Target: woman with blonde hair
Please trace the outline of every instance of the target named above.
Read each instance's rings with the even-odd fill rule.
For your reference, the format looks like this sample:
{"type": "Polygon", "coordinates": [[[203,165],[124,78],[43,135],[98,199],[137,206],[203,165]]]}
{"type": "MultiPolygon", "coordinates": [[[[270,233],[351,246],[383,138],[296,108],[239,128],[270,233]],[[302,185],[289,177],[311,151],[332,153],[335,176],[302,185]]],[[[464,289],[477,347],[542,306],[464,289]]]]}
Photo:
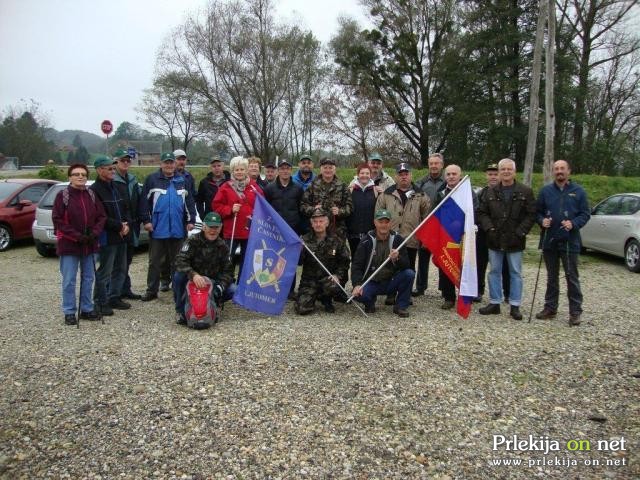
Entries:
{"type": "MultiPolygon", "coordinates": [[[[255,203],[256,195],[264,196],[262,189],[248,176],[248,168],[249,162],[244,157],[238,156],[231,159],[230,165],[231,177],[228,181],[221,185],[212,202],[212,210],[220,214],[223,220],[223,237],[231,249],[235,250],[235,246],[239,245],[241,250],[238,278],[239,280],[246,251],[251,219],[255,203]]],[[[231,251],[232,258],[235,252],[231,251]]]]}

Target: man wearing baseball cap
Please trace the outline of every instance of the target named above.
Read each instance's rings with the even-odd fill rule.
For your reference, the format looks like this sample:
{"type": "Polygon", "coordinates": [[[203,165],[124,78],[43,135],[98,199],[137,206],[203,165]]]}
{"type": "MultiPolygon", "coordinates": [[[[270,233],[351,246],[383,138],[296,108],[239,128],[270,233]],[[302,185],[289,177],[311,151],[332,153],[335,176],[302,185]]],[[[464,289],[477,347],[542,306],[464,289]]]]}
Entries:
{"type": "Polygon", "coordinates": [[[140,220],[138,214],[141,192],[141,187],[135,175],[129,173],[132,158],[127,150],[120,149],[115,152],[114,158],[116,167],[114,182],[128,206],[131,218],[130,229],[130,235],[128,236],[126,256],[127,261],[126,274],[124,282],[122,287],[121,298],[137,300],[141,299],[141,295],[137,294],[132,291],[129,269],[132,262],[135,248],[139,245],[140,225],[140,220]]]}
{"type": "Polygon", "coordinates": [[[130,304],[122,301],[120,297],[127,270],[126,256],[131,220],[128,205],[113,181],[116,168],[112,158],[100,155],[94,162],[97,174],[96,180],[89,188],[94,191],[97,198],[102,202],[107,218],[104,229],[99,238],[99,266],[97,271],[94,295],[95,308],[103,315],[113,315],[113,308],[120,309],[130,309],[130,304]]]}
{"type": "MultiPolygon", "coordinates": [[[[408,163],[404,162],[396,166],[396,184],[388,188],[377,198],[376,209],[383,209],[391,212],[391,229],[397,232],[405,238],[412,232],[429,213],[431,205],[429,198],[413,184],[411,168],[408,163]]],[[[414,236],[407,241],[406,246],[410,267],[414,272],[418,250],[421,246],[419,240],[414,236]]],[[[388,305],[393,304],[394,300],[393,296],[388,296],[386,301],[388,305]]]]}
{"type": "Polygon", "coordinates": [[[365,313],[375,313],[375,304],[377,296],[385,294],[395,299],[394,313],[403,318],[409,316],[408,308],[411,300],[411,290],[415,274],[410,265],[406,247],[398,248],[403,241],[403,237],[391,229],[393,214],[385,209],[377,209],[374,215],[374,221],[375,229],[368,232],[365,238],[358,245],[351,268],[351,280],[353,287],[353,295],[365,305],[365,313]],[[391,260],[363,287],[362,285],[378,268],[387,258],[391,260]]]}
{"type": "Polygon", "coordinates": [[[175,273],[173,279],[173,287],[177,324],[187,324],[185,316],[186,286],[191,279],[198,288],[205,288],[205,276],[213,283],[212,293],[219,304],[232,298],[236,287],[233,281],[233,266],[229,258],[229,250],[223,239],[219,236],[222,225],[222,218],[216,211],[208,212],[203,221],[203,228],[201,232],[188,238],[182,246],[175,260],[175,273]]]}
{"type": "Polygon", "coordinates": [[[309,154],[304,154],[299,157],[298,164],[298,170],[294,176],[293,174],[292,180],[297,184],[301,186],[305,192],[309,187],[315,178],[315,175],[313,171],[313,160],[309,154]]]}
{"type": "Polygon", "coordinates": [[[149,232],[150,239],[149,254],[149,264],[147,278],[147,292],[142,296],[142,301],[149,301],[157,298],[163,266],[166,262],[172,270],[174,260],[188,231],[194,228],[196,213],[194,197],[188,194],[183,175],[176,174],[176,163],[173,153],[162,153],[161,158],[161,168],[147,177],[144,184],[140,205],[140,216],[145,229],[149,232]]]}
{"type": "Polygon", "coordinates": [[[210,172],[200,181],[197,195],[196,196],[196,204],[198,212],[201,218],[204,218],[206,214],[212,211],[212,201],[220,186],[230,178],[230,173],[226,170],[224,170],[224,162],[218,157],[214,157],[210,162],[210,172]]]}

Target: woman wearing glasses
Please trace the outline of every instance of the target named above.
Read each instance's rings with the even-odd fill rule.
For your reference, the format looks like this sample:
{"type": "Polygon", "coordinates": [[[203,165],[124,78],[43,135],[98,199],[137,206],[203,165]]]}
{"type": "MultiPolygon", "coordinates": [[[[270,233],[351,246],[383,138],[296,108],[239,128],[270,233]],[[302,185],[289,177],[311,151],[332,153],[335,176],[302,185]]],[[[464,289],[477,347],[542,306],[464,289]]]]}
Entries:
{"type": "Polygon", "coordinates": [[[81,275],[80,318],[97,319],[92,298],[92,292],[94,280],[94,261],[93,256],[98,250],[97,238],[103,230],[106,219],[104,208],[93,192],[87,190],[88,168],[83,164],[73,164],[68,169],[69,186],[56,195],[53,207],[52,217],[57,239],[57,253],[60,259],[60,269],[62,276],[62,308],[66,325],[77,325],[76,310],[76,296],[75,292],[76,278],[79,268],[81,275]]]}

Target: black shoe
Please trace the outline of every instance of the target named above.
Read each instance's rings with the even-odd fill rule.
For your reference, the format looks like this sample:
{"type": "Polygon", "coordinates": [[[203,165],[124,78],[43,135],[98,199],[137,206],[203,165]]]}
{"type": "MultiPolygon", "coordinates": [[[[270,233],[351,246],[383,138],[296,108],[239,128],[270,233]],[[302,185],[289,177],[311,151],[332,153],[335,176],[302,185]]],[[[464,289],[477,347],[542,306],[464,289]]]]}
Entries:
{"type": "Polygon", "coordinates": [[[131,304],[127,303],[118,298],[119,299],[112,299],[110,302],[110,306],[114,309],[122,310],[126,310],[131,308],[131,304]]]}
{"type": "Polygon", "coordinates": [[[523,316],[520,310],[519,306],[516,306],[512,305],[510,309],[510,316],[515,320],[522,320],[523,316]]]}
{"type": "Polygon", "coordinates": [[[364,309],[365,313],[374,313],[376,312],[376,308],[374,304],[370,305],[365,305],[364,309]]]}
{"type": "Polygon", "coordinates": [[[411,294],[412,297],[416,297],[423,296],[425,292],[425,289],[416,289],[412,291],[411,294]]]}
{"type": "Polygon", "coordinates": [[[406,309],[402,309],[397,307],[394,307],[393,312],[394,313],[400,317],[402,318],[406,318],[409,317],[409,313],[406,309]]]}
{"type": "Polygon", "coordinates": [[[177,312],[176,313],[176,323],[180,325],[187,325],[187,321],[185,315],[181,313],[177,312]]]}
{"type": "Polygon", "coordinates": [[[99,313],[99,315],[106,316],[112,316],[114,313],[113,309],[108,305],[96,305],[96,309],[99,313]]]}
{"type": "Polygon", "coordinates": [[[570,326],[579,326],[581,323],[580,314],[570,314],[569,323],[570,326]]]}
{"type": "Polygon", "coordinates": [[[453,308],[455,304],[455,302],[450,300],[445,300],[443,304],[442,304],[440,308],[444,310],[449,310],[453,308]]]}
{"type": "Polygon", "coordinates": [[[66,314],[64,317],[64,318],[65,325],[77,325],[78,322],[76,318],[75,314],[66,314]]]}
{"type": "Polygon", "coordinates": [[[100,319],[98,313],[94,310],[93,310],[89,312],[81,312],[79,317],[80,319],[89,320],[96,320],[100,319]]]}
{"type": "Polygon", "coordinates": [[[293,301],[295,301],[297,299],[297,295],[295,291],[291,291],[288,295],[288,300],[293,301]]]}
{"type": "Polygon", "coordinates": [[[142,295],[131,292],[128,292],[123,294],[122,293],[121,298],[124,299],[137,300],[141,300],[142,296],[142,295]]]}
{"type": "Polygon", "coordinates": [[[158,297],[157,293],[146,292],[141,298],[141,301],[146,302],[157,299],[158,297]]]}
{"type": "Polygon", "coordinates": [[[336,310],[333,304],[329,302],[330,303],[327,303],[323,304],[324,308],[324,311],[328,313],[335,313],[336,311],[336,310]]]}
{"type": "Polygon", "coordinates": [[[482,300],[482,295],[479,296],[475,297],[474,297],[472,301],[474,303],[480,303],[482,300]]]}
{"type": "Polygon", "coordinates": [[[491,304],[491,303],[479,309],[479,313],[482,315],[487,315],[500,314],[500,304],[491,304]]]}
{"type": "Polygon", "coordinates": [[[170,290],[171,289],[170,286],[169,282],[160,282],[160,285],[159,290],[162,292],[166,292],[170,290]]]}
{"type": "Polygon", "coordinates": [[[396,295],[394,294],[390,294],[392,295],[387,295],[386,300],[385,298],[384,304],[388,306],[395,305],[396,299],[396,295]]]}
{"type": "Polygon", "coordinates": [[[556,317],[556,312],[549,309],[545,307],[542,311],[536,313],[535,318],[537,319],[546,320],[551,319],[556,317]]]}

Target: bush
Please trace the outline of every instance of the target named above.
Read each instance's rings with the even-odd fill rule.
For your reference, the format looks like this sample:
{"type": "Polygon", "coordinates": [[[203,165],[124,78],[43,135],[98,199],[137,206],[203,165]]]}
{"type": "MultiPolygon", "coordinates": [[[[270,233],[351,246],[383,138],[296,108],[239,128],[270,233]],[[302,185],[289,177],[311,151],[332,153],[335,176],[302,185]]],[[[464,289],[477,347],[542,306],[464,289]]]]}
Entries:
{"type": "Polygon", "coordinates": [[[63,171],[59,167],[52,163],[46,165],[38,171],[38,176],[39,178],[55,180],[65,180],[65,175],[63,171]]]}

